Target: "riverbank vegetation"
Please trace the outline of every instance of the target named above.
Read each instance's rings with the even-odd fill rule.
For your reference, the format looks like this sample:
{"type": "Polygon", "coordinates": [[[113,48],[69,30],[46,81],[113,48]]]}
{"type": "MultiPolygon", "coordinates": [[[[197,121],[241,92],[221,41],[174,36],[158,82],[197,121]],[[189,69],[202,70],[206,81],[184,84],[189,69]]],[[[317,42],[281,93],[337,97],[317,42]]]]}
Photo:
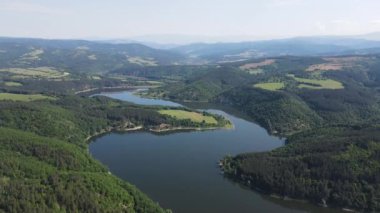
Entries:
{"type": "Polygon", "coordinates": [[[124,131],[142,126],[146,129],[154,128],[163,124],[174,126],[192,127],[190,123],[161,115],[158,108],[140,106],[110,99],[105,97],[98,97],[90,98],[75,96],[59,96],[56,100],[48,99],[29,102],[10,101],[4,100],[0,102],[0,154],[3,160],[0,166],[0,207],[3,211],[18,212],[32,209],[40,212],[47,211],[82,211],[105,212],[109,211],[130,212],[164,212],[159,206],[144,195],[133,186],[109,174],[106,168],[91,158],[87,151],[87,139],[91,136],[104,132],[115,130],[124,131]]]}
{"type": "Polygon", "coordinates": [[[150,200],[133,186],[124,182],[108,173],[106,168],[91,158],[86,150],[77,146],[61,140],[42,137],[32,133],[6,128],[0,128],[0,154],[2,161],[0,165],[0,210],[7,212],[25,212],[29,211],[44,212],[138,212],[165,212],[158,205],[150,200]]]}
{"type": "Polygon", "coordinates": [[[347,207],[370,212],[380,210],[380,154],[380,129],[376,127],[347,127],[341,126],[312,130],[292,136],[287,141],[286,146],[267,153],[243,154],[232,158],[228,157],[223,160],[223,169],[226,175],[250,187],[285,197],[290,197],[300,199],[307,199],[317,204],[338,207],[347,207]]]}

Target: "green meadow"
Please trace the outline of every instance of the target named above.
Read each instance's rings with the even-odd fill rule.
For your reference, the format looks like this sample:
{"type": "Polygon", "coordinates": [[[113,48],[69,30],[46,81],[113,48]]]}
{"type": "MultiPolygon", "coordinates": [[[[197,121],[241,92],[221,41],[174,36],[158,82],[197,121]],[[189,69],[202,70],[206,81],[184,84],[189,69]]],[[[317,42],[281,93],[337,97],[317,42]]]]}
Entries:
{"type": "Polygon", "coordinates": [[[170,116],[175,118],[181,120],[189,119],[194,122],[200,123],[204,121],[207,124],[216,124],[218,123],[216,119],[214,117],[206,115],[201,114],[203,113],[184,111],[186,110],[159,110],[160,115],[161,114],[170,116]]]}
{"type": "Polygon", "coordinates": [[[8,81],[6,82],[4,82],[5,87],[6,86],[13,87],[18,87],[24,85],[18,82],[8,81]]]}
{"type": "Polygon", "coordinates": [[[294,77],[295,80],[300,83],[298,86],[298,88],[317,89],[343,89],[344,87],[342,83],[331,79],[321,79],[323,80],[315,79],[310,79],[294,77]]]}
{"type": "Polygon", "coordinates": [[[284,88],[285,86],[286,85],[282,82],[273,82],[271,83],[259,83],[254,85],[255,88],[258,88],[271,91],[276,91],[284,88]]]}

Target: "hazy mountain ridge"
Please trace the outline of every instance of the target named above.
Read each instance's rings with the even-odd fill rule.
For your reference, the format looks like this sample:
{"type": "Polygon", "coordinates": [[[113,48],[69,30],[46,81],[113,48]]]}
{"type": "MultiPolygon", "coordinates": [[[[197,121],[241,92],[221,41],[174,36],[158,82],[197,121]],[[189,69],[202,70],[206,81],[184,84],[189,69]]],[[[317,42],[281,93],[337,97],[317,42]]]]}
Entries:
{"type": "Polygon", "coordinates": [[[167,65],[185,63],[186,57],[181,54],[168,51],[151,48],[141,44],[136,43],[120,44],[115,44],[95,42],[82,40],[52,40],[42,39],[20,38],[0,38],[0,68],[23,67],[54,67],[72,72],[106,72],[125,67],[133,67],[167,65]]]}
{"type": "Polygon", "coordinates": [[[331,36],[323,36],[319,37],[301,37],[286,39],[247,42],[227,43],[201,43],[186,45],[174,48],[172,50],[195,57],[206,59],[212,62],[219,62],[239,60],[243,60],[252,58],[267,57],[290,55],[297,56],[345,55],[350,54],[359,54],[378,53],[380,46],[380,42],[377,41],[351,37],[331,36]]]}
{"type": "Polygon", "coordinates": [[[284,56],[330,56],[368,54],[373,54],[380,53],[380,41],[373,40],[369,40],[358,37],[346,36],[315,36],[313,37],[300,37],[285,39],[258,41],[251,41],[231,43],[197,43],[174,47],[170,44],[160,44],[152,42],[138,43],[129,43],[136,41],[128,40],[107,40],[97,41],[75,40],[56,40],[25,38],[14,38],[0,37],[0,68],[25,67],[53,67],[71,72],[84,72],[103,73],[128,68],[168,65],[220,63],[240,61],[258,58],[284,56]]]}

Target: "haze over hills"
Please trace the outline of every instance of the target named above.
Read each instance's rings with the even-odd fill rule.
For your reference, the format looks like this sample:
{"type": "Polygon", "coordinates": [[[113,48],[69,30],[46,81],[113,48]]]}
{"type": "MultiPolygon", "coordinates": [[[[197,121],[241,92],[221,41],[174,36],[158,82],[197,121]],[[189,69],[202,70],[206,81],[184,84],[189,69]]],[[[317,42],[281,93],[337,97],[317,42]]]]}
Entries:
{"type": "Polygon", "coordinates": [[[179,35],[152,35],[135,37],[128,39],[114,39],[102,40],[102,42],[113,43],[140,43],[153,48],[169,50],[175,52],[185,55],[193,59],[200,59],[213,63],[238,61],[252,58],[271,57],[275,56],[292,55],[298,56],[305,55],[309,56],[332,55],[369,54],[378,53],[380,45],[380,32],[359,35],[335,36],[337,35],[292,37],[287,38],[258,36],[225,36],[221,37],[203,36],[179,35]]]}
{"type": "MultiPolygon", "coordinates": [[[[322,35],[298,36],[296,35],[290,36],[256,35],[241,35],[219,36],[196,35],[176,34],[164,34],[150,35],[136,36],[125,38],[111,38],[103,39],[99,38],[95,39],[96,40],[103,40],[125,42],[149,43],[165,45],[173,45],[180,46],[192,44],[197,43],[228,43],[251,42],[264,41],[271,40],[288,39],[300,37],[307,38],[322,37],[349,38],[353,38],[371,40],[380,40],[380,32],[371,32],[371,33],[352,35],[328,35],[330,34],[322,35]]],[[[87,38],[84,40],[94,40],[93,38],[87,38]]]]}
{"type": "Polygon", "coordinates": [[[378,33],[371,33],[373,34],[354,36],[322,36],[300,37],[281,39],[268,40],[235,42],[203,43],[198,43],[185,45],[174,48],[171,50],[194,57],[202,58],[214,62],[227,62],[245,60],[251,58],[267,57],[288,55],[292,55],[296,56],[305,55],[311,56],[316,55],[341,55],[358,54],[377,53],[380,46],[380,42],[375,39],[378,33]],[[366,39],[368,38],[372,38],[374,40],[366,39]]]}
{"type": "Polygon", "coordinates": [[[42,39],[20,38],[10,38],[2,37],[0,40],[0,48],[2,57],[0,57],[0,68],[22,67],[53,67],[64,70],[69,70],[72,72],[105,72],[125,67],[142,66],[152,66],[176,64],[184,63],[186,58],[182,54],[164,50],[154,49],[138,43],[114,44],[81,40],[52,40],[42,39]]]}
{"type": "Polygon", "coordinates": [[[372,32],[374,33],[363,34],[365,35],[354,36],[357,38],[365,39],[369,40],[373,40],[380,41],[380,32],[372,32]]]}
{"type": "MultiPolygon", "coordinates": [[[[154,36],[150,36],[133,39],[98,39],[94,41],[80,40],[56,40],[21,38],[14,38],[0,37],[0,48],[6,56],[6,63],[2,63],[2,67],[8,67],[9,63],[20,66],[30,65],[28,61],[22,60],[25,54],[36,53],[34,64],[36,66],[56,66],[70,59],[71,62],[77,64],[91,64],[91,69],[93,72],[108,71],[125,67],[185,64],[215,63],[232,62],[257,58],[289,55],[300,56],[342,55],[359,54],[372,54],[380,52],[380,48],[379,33],[370,33],[372,34],[349,36],[322,36],[300,37],[266,40],[234,42],[220,42],[216,43],[206,42],[185,44],[195,39],[211,41],[213,37],[202,37],[182,36],[182,42],[178,43],[180,36],[167,37],[172,39],[173,43],[160,43],[160,39],[156,40],[154,36]]],[[[65,63],[66,69],[70,68],[65,63]]]]}

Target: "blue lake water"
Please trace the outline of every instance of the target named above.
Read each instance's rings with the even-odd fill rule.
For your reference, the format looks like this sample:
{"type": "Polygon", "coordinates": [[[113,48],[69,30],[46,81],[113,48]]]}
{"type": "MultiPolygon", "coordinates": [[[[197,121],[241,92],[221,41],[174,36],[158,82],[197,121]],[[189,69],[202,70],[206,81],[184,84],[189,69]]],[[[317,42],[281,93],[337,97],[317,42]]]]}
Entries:
{"type": "MultiPolygon", "coordinates": [[[[171,209],[175,212],[184,213],[202,212],[209,213],[237,212],[241,213],[250,212],[335,212],[335,210],[321,208],[304,203],[285,201],[261,195],[238,184],[232,182],[222,176],[216,162],[227,155],[234,155],[246,152],[260,152],[274,149],[284,145],[284,140],[268,134],[266,130],[254,123],[219,110],[207,108],[212,112],[224,115],[234,123],[235,128],[231,130],[220,129],[211,131],[181,132],[171,134],[159,135],[146,132],[120,133],[110,133],[94,140],[90,146],[90,151],[93,156],[107,166],[113,174],[135,185],[146,194],[165,208],[171,209]]],[[[158,105],[181,106],[179,104],[168,101],[137,97],[131,92],[125,92],[100,93],[103,95],[139,104],[152,105],[158,105]]]]}
{"type": "Polygon", "coordinates": [[[145,105],[153,105],[170,106],[174,106],[174,107],[178,106],[182,106],[183,105],[174,102],[158,99],[143,98],[133,94],[135,93],[131,91],[124,91],[122,92],[104,92],[94,95],[103,95],[112,98],[126,101],[131,102],[136,104],[145,105]]]}

